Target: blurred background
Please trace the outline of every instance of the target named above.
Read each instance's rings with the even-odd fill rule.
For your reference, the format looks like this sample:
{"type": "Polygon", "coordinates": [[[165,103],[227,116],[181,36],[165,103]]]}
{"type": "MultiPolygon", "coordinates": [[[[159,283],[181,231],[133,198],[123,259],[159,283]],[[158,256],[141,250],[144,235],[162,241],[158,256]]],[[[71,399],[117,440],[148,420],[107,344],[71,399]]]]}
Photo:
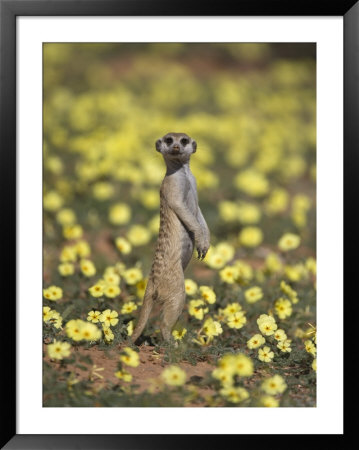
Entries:
{"type": "MultiPolygon", "coordinates": [[[[315,257],[316,97],[316,44],[149,44],[50,44],[44,44],[44,146],[44,275],[46,284],[59,282],[58,261],[67,262],[62,250],[67,243],[80,238],[89,244],[93,261],[99,271],[124,258],[128,266],[140,266],[146,276],[149,271],[159,224],[159,187],[165,173],[165,166],[160,154],[155,151],[155,140],[170,131],[187,133],[197,141],[198,148],[191,160],[191,168],[197,180],[200,206],[211,230],[213,246],[224,241],[234,247],[238,257],[251,261],[262,261],[277,245],[279,238],[287,231],[301,236],[301,244],[296,257],[315,257]]],[[[219,269],[208,255],[206,265],[193,260],[185,275],[210,283],[214,276],[211,267],[219,269]]],[[[289,270],[286,276],[292,282],[301,278],[299,265],[294,273],[289,270]]]]}

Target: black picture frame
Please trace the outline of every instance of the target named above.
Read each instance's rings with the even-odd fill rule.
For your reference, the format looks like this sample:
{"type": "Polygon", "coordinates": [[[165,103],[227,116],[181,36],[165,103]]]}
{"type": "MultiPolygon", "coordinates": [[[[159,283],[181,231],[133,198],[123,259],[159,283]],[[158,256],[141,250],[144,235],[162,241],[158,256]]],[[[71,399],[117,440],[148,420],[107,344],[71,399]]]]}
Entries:
{"type": "MultiPolygon", "coordinates": [[[[205,436],[193,435],[188,440],[188,435],[16,435],[16,239],[16,20],[17,16],[342,16],[344,20],[344,185],[345,230],[351,237],[344,246],[345,257],[354,261],[354,252],[356,248],[358,228],[355,218],[354,188],[359,157],[358,151],[359,115],[359,2],[355,0],[343,0],[334,2],[305,0],[297,3],[279,0],[249,0],[245,1],[197,2],[183,0],[83,0],[0,0],[0,47],[1,53],[0,80],[0,183],[3,236],[1,241],[4,264],[1,275],[5,283],[2,306],[4,316],[3,329],[2,367],[1,374],[3,420],[1,426],[1,448],[12,449],[68,449],[72,448],[95,449],[144,449],[151,448],[164,449],[203,446],[205,436]]],[[[236,435],[210,435],[208,448],[220,445],[245,445],[249,439],[252,444],[270,437],[262,435],[240,435],[240,441],[236,435]]],[[[344,284],[348,292],[356,277],[351,269],[344,272],[344,284]]],[[[350,314],[350,303],[345,309],[348,330],[352,328],[348,322],[354,320],[354,313],[350,314]]],[[[353,415],[346,423],[345,436],[349,432],[355,419],[353,415]]],[[[297,435],[298,443],[304,442],[306,435],[297,435]]],[[[345,348],[345,356],[352,350],[345,348]]],[[[333,435],[332,440],[343,436],[333,435]]],[[[276,447],[281,447],[277,440],[276,447]]]]}

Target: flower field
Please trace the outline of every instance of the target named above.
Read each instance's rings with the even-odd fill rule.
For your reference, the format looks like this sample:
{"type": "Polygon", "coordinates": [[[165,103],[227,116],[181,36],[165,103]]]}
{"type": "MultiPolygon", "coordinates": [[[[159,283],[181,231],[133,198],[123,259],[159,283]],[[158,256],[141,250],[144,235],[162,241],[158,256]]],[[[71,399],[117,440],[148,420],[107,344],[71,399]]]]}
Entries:
{"type": "Polygon", "coordinates": [[[312,44],[44,44],[44,93],[43,302],[43,406],[311,407],[316,405],[316,77],[315,55],[312,44]],[[160,311],[155,309],[137,346],[129,341],[139,314],[154,253],[159,225],[159,187],[166,171],[162,157],[155,149],[155,140],[170,131],[186,133],[197,141],[198,150],[191,158],[191,169],[197,180],[199,203],[211,233],[211,246],[203,262],[196,259],[196,251],[185,273],[186,305],[168,343],[163,343],[159,329],[160,311]]]}

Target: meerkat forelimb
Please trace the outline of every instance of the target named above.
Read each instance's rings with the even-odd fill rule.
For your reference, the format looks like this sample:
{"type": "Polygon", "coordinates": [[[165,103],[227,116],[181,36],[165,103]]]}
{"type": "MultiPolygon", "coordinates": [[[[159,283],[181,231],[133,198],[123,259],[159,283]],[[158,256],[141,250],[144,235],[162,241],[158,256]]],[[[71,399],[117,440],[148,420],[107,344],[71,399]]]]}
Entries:
{"type": "Polygon", "coordinates": [[[132,342],[136,341],[142,332],[147,322],[154,302],[160,302],[162,310],[161,332],[164,340],[168,341],[171,337],[171,331],[182,311],[185,301],[184,271],[188,264],[196,247],[199,259],[203,261],[210,245],[210,232],[198,204],[196,181],[189,167],[190,156],[197,150],[197,143],[185,133],[169,133],[156,141],[156,150],[162,154],[167,168],[160,190],[160,229],[154,257],[138,322],[131,337],[132,342]]]}

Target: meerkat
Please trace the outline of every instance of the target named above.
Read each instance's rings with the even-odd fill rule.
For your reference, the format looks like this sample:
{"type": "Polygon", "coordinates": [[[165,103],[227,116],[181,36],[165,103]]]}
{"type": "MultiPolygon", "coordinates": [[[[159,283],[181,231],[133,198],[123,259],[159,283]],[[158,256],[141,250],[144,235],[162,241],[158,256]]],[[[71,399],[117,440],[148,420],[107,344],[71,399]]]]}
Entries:
{"type": "Polygon", "coordinates": [[[198,259],[203,260],[210,246],[210,233],[208,227],[198,204],[196,180],[189,167],[190,156],[197,151],[197,143],[186,134],[171,132],[157,140],[155,146],[157,151],[161,153],[164,159],[167,169],[160,188],[160,223],[159,234],[154,257],[137,325],[131,337],[131,342],[136,342],[143,330],[148,320],[152,308],[155,302],[161,303],[162,316],[160,328],[164,340],[169,341],[171,337],[171,332],[183,309],[185,301],[185,293],[184,272],[192,256],[195,246],[198,253],[198,259]]]}

